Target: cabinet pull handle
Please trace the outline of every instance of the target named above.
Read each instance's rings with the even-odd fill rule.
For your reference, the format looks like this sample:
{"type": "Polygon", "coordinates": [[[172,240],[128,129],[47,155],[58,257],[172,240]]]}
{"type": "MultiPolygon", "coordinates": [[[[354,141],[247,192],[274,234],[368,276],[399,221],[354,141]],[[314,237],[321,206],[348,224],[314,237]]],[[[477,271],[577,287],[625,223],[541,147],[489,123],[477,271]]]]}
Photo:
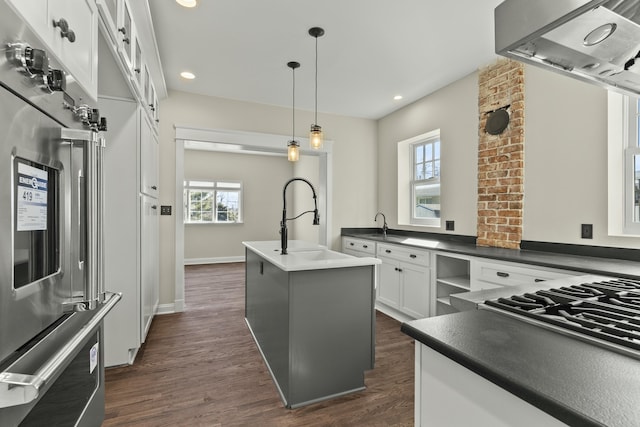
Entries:
{"type": "Polygon", "coordinates": [[[155,186],[151,186],[151,189],[156,190],[157,190],[158,187],[154,185],[155,186]]]}
{"type": "Polygon", "coordinates": [[[410,254],[410,258],[414,258],[413,259],[417,258],[417,255],[413,254],[410,254]]]}
{"type": "Polygon", "coordinates": [[[155,210],[157,210],[157,205],[152,205],[151,208],[155,210]]]}
{"type": "Polygon", "coordinates": [[[122,33],[122,34],[126,36],[127,31],[125,27],[122,27],[117,30],[122,33]]]}
{"type": "Polygon", "coordinates": [[[387,249],[384,251],[387,253],[391,253],[391,250],[387,249]]]}
{"type": "Polygon", "coordinates": [[[401,268],[397,268],[398,273],[399,272],[402,272],[403,270],[401,268]]]}
{"type": "Polygon", "coordinates": [[[140,74],[141,70],[140,68],[135,68],[134,71],[138,74],[140,74]]]}
{"type": "Polygon", "coordinates": [[[543,282],[547,280],[545,279],[535,278],[534,281],[534,282],[538,283],[536,282],[543,282]]]}
{"type": "Polygon", "coordinates": [[[505,277],[509,277],[509,273],[501,272],[496,272],[497,276],[507,278],[505,277]]]}
{"type": "Polygon", "coordinates": [[[349,243],[350,246],[354,246],[354,243],[352,242],[349,243]]]}
{"type": "Polygon", "coordinates": [[[363,245],[363,248],[366,248],[364,249],[368,248],[368,245],[363,245]]]}

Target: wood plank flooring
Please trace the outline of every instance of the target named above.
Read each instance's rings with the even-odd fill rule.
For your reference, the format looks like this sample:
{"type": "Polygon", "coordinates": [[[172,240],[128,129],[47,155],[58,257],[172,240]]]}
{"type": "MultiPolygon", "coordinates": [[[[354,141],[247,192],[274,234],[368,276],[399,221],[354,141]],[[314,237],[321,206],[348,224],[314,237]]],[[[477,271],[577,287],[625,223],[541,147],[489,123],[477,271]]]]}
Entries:
{"type": "Polygon", "coordinates": [[[400,332],[400,323],[378,312],[376,320],[376,367],[365,375],[367,390],[292,410],[284,408],[274,384],[244,321],[244,263],[186,266],[185,273],[186,312],[159,316],[154,319],[146,342],[139,352],[134,366],[106,369],[106,414],[103,427],[116,426],[284,426],[413,426],[413,386],[414,352],[413,340],[400,332]]]}

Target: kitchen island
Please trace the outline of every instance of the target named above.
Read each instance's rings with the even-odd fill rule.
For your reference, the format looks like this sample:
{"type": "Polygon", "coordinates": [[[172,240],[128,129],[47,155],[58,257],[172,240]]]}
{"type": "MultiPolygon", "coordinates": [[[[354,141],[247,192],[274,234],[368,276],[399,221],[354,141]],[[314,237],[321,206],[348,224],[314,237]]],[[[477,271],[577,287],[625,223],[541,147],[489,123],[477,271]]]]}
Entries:
{"type": "Polygon", "coordinates": [[[548,426],[605,426],[630,427],[640,425],[640,407],[637,402],[640,391],[640,364],[637,358],[622,354],[582,340],[528,323],[503,314],[485,310],[475,310],[403,323],[402,331],[416,340],[416,352],[415,413],[416,425],[480,426],[505,427],[517,425],[525,427],[548,426]]]}
{"type": "Polygon", "coordinates": [[[359,258],[329,250],[319,245],[294,240],[288,242],[288,255],[280,254],[280,241],[242,242],[246,250],[245,319],[286,407],[294,408],[365,389],[364,372],[374,368],[375,348],[375,267],[381,262],[374,258],[359,258]]]}

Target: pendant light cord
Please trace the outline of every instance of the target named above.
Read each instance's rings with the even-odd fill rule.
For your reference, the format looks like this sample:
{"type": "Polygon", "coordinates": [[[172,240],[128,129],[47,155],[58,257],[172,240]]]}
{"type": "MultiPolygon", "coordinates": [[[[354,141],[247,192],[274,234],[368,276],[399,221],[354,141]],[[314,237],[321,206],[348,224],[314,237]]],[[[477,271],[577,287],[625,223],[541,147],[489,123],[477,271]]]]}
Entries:
{"type": "Polygon", "coordinates": [[[317,108],[318,102],[317,104],[318,88],[318,37],[315,37],[315,119],[314,124],[317,125],[317,114],[318,106],[317,108]]]}
{"type": "Polygon", "coordinates": [[[295,68],[292,68],[292,78],[293,82],[292,99],[292,141],[295,141],[295,89],[295,68]]]}

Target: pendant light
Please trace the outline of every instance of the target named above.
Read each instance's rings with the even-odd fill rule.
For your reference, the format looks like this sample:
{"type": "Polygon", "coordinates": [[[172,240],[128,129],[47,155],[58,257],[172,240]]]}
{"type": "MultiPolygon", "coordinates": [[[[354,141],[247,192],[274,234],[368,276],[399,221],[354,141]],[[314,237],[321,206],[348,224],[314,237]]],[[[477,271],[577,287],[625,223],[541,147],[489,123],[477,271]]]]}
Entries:
{"type": "Polygon", "coordinates": [[[295,69],[300,67],[300,63],[293,61],[287,63],[287,66],[292,69],[292,79],[293,83],[292,98],[292,139],[287,143],[288,151],[288,161],[294,162],[299,160],[299,142],[295,140],[295,69]]]}
{"type": "Polygon", "coordinates": [[[323,134],[321,126],[316,123],[318,123],[317,116],[317,103],[318,81],[318,37],[324,36],[325,30],[319,27],[313,27],[308,31],[311,36],[315,38],[315,118],[314,122],[311,126],[309,137],[311,148],[317,150],[323,147],[323,134]]]}

